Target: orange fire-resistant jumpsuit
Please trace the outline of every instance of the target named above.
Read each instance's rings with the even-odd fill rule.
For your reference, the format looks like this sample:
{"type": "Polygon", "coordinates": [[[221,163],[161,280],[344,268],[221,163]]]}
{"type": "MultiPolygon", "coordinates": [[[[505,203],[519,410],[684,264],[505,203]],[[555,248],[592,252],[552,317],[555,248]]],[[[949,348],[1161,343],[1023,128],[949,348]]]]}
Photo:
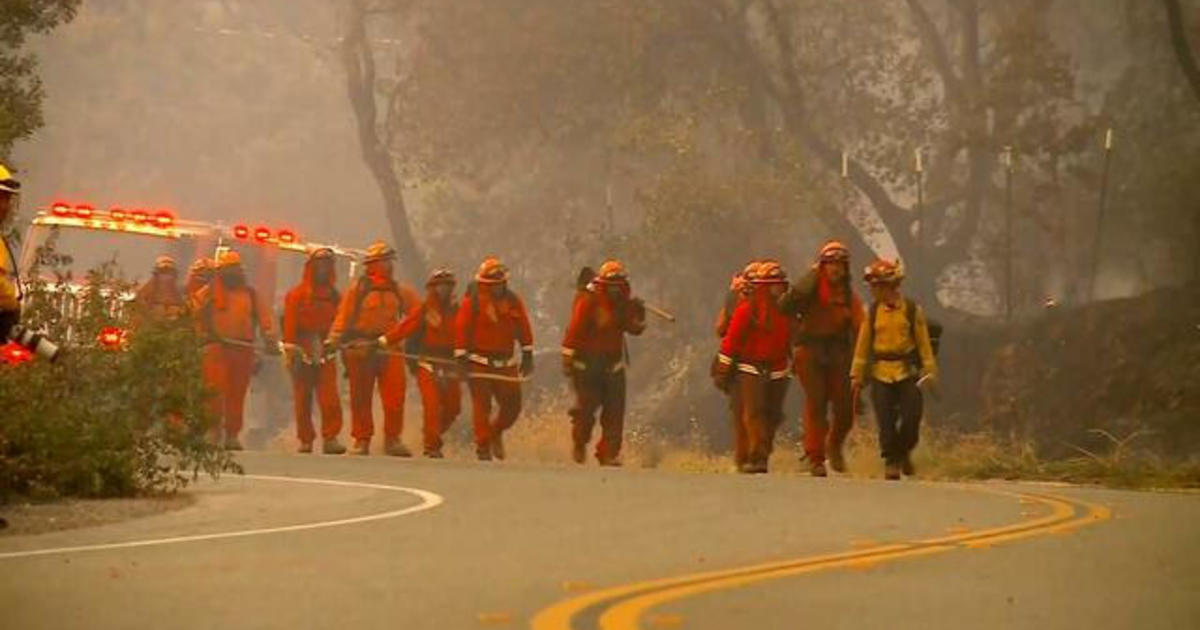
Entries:
{"type": "Polygon", "coordinates": [[[617,461],[622,444],[626,396],[626,361],[624,349],[626,334],[639,335],[645,330],[645,307],[640,301],[631,298],[629,285],[624,282],[610,284],[599,281],[576,299],[563,341],[564,362],[569,366],[576,402],[569,412],[572,420],[572,438],[579,452],[590,442],[598,411],[600,412],[601,438],[596,446],[595,458],[603,464],[617,461]],[[618,289],[620,296],[615,298],[609,294],[609,287],[618,289]]]}
{"type": "MultiPolygon", "coordinates": [[[[457,313],[455,355],[467,357],[472,374],[493,375],[515,379],[519,376],[519,361],[514,356],[514,344],[519,342],[525,355],[531,357],[533,340],[531,326],[523,303],[516,295],[506,289],[501,297],[494,296],[491,289],[498,285],[480,284],[477,291],[467,293],[457,313]]],[[[522,404],[520,383],[482,378],[471,378],[469,385],[472,401],[472,418],[477,450],[482,453],[491,445],[493,437],[498,437],[515,423],[519,416],[522,404]],[[499,408],[495,417],[491,415],[493,400],[499,408]]]]}
{"type": "Polygon", "coordinates": [[[461,410],[461,387],[455,368],[449,364],[454,358],[456,305],[452,300],[446,304],[431,290],[423,304],[385,334],[389,346],[411,337],[417,342],[408,346],[409,350],[434,360],[418,360],[416,375],[423,406],[423,433],[424,451],[426,455],[440,455],[443,435],[458,417],[461,410]]]}
{"type": "Polygon", "coordinates": [[[336,361],[331,357],[327,358],[323,343],[330,331],[338,309],[340,296],[334,284],[334,274],[330,273],[326,283],[318,284],[314,276],[314,268],[320,261],[313,252],[307,260],[301,282],[287,293],[285,300],[282,339],[288,345],[289,367],[293,384],[295,419],[298,438],[302,444],[309,445],[314,441],[315,431],[312,420],[312,400],[315,392],[322,419],[321,434],[323,441],[335,440],[342,428],[342,409],[338,390],[336,361]]]}
{"type": "Polygon", "coordinates": [[[864,306],[847,282],[833,284],[821,271],[816,271],[812,295],[799,303],[799,322],[793,367],[805,392],[804,425],[804,449],[812,465],[825,462],[827,450],[840,450],[853,424],[853,406],[849,375],[855,337],[864,317],[864,306]],[[828,421],[827,410],[832,411],[832,424],[828,421]]]}
{"type": "Polygon", "coordinates": [[[268,343],[273,336],[270,309],[259,302],[256,292],[248,285],[232,286],[219,274],[197,293],[197,311],[198,325],[205,343],[202,367],[205,381],[216,393],[211,403],[213,412],[218,419],[214,432],[224,425],[226,440],[236,440],[243,426],[244,404],[255,362],[255,328],[268,343]]]}
{"type": "Polygon", "coordinates": [[[405,361],[402,357],[384,354],[376,344],[378,338],[419,307],[419,297],[411,288],[397,283],[388,275],[374,275],[369,269],[343,296],[330,333],[330,342],[345,345],[342,355],[349,377],[352,420],[351,436],[358,442],[370,441],[374,433],[373,410],[374,391],[378,384],[384,415],[384,435],[386,443],[398,442],[403,429],[406,391],[405,361]]]}

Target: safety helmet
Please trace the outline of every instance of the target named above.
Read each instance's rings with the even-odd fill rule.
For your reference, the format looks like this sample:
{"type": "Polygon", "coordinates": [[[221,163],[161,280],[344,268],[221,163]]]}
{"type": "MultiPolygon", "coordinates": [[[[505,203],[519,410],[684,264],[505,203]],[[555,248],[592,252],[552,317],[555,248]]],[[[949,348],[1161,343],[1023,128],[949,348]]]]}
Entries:
{"type": "Polygon", "coordinates": [[[366,254],[364,258],[364,263],[370,263],[378,261],[390,260],[396,258],[396,252],[393,248],[383,241],[375,241],[368,246],[366,250],[366,254]]]}
{"type": "Polygon", "coordinates": [[[850,257],[850,253],[847,247],[842,243],[835,240],[831,240],[824,244],[819,251],[818,261],[822,263],[829,262],[848,262],[850,257]]]}
{"type": "Polygon", "coordinates": [[[476,281],[482,284],[498,284],[507,282],[509,275],[509,269],[497,258],[493,257],[489,257],[482,262],[475,277],[476,281]]]}
{"type": "Polygon", "coordinates": [[[155,272],[167,272],[165,271],[175,272],[177,268],[176,260],[172,257],[167,255],[163,255],[156,258],[153,268],[155,272]]]}
{"type": "Polygon", "coordinates": [[[227,250],[220,253],[216,262],[216,268],[219,270],[223,270],[237,267],[241,267],[242,262],[240,254],[236,251],[232,250],[227,250]]]}
{"type": "Polygon", "coordinates": [[[749,279],[752,284],[774,284],[787,282],[787,276],[781,265],[775,261],[763,261],[759,266],[754,275],[749,279]]]}
{"type": "Polygon", "coordinates": [[[334,257],[334,253],[332,249],[328,247],[314,247],[309,249],[307,256],[307,260],[312,261],[318,260],[331,259],[334,257]]]}
{"type": "Polygon", "coordinates": [[[12,194],[19,194],[21,185],[13,176],[9,169],[0,162],[0,191],[12,194]]]}
{"type": "Polygon", "coordinates": [[[438,268],[431,273],[427,278],[426,287],[432,287],[438,285],[456,285],[456,278],[454,274],[451,270],[444,268],[438,268]]]}
{"type": "Polygon", "coordinates": [[[595,279],[598,283],[605,284],[623,284],[628,282],[628,274],[623,264],[619,260],[611,259],[602,264],[595,279]]]}
{"type": "Polygon", "coordinates": [[[761,261],[755,260],[748,263],[741,272],[742,277],[748,279],[756,275],[763,262],[761,261]]]}
{"type": "Polygon", "coordinates": [[[898,284],[905,276],[903,269],[898,259],[894,261],[883,259],[878,259],[866,268],[864,272],[864,280],[870,284],[898,284]]]}
{"type": "Polygon", "coordinates": [[[200,257],[193,261],[189,268],[189,273],[196,274],[201,274],[210,273],[214,267],[214,263],[212,259],[205,257],[200,257]]]}

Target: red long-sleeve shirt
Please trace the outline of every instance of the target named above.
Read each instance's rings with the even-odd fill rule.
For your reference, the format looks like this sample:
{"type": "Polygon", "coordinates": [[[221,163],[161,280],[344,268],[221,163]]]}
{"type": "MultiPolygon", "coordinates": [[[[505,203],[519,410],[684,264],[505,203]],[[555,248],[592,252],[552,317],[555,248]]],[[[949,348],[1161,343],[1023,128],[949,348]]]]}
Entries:
{"type": "Polygon", "coordinates": [[[564,353],[570,355],[578,353],[609,358],[618,358],[623,354],[625,333],[639,335],[645,330],[645,309],[627,297],[623,308],[613,302],[602,290],[584,292],[575,302],[563,342],[564,353]]]}
{"type": "Polygon", "coordinates": [[[790,343],[793,320],[780,311],[775,302],[765,288],[759,288],[753,298],[740,303],[735,309],[728,329],[722,341],[721,348],[721,361],[751,364],[764,364],[773,372],[786,370],[790,352],[790,343]]]}
{"type": "Polygon", "coordinates": [[[457,313],[455,349],[456,354],[477,353],[503,358],[512,356],[514,344],[519,343],[523,350],[532,350],[533,337],[530,323],[523,302],[514,294],[510,293],[505,297],[498,300],[492,296],[485,285],[473,294],[464,297],[457,313]]]}

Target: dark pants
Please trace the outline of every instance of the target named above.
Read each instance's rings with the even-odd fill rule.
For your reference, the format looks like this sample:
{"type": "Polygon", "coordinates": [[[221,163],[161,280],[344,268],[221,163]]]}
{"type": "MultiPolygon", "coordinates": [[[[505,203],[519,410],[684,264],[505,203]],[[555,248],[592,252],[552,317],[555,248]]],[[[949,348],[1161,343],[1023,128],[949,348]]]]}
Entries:
{"type": "Polygon", "coordinates": [[[788,378],[771,379],[765,376],[739,372],[736,377],[734,394],[737,399],[733,406],[738,415],[735,424],[735,461],[765,466],[773,449],[775,435],[783,420],[783,406],[788,386],[788,378]]]}
{"type": "Polygon", "coordinates": [[[613,461],[618,457],[622,446],[626,396],[626,379],[624,370],[613,372],[609,369],[592,369],[576,372],[573,379],[576,402],[569,412],[572,422],[572,435],[575,445],[586,445],[590,442],[598,410],[601,429],[601,438],[597,444],[595,454],[597,459],[602,462],[613,461]]]}
{"type": "Polygon", "coordinates": [[[889,463],[898,464],[914,449],[918,442],[920,422],[923,414],[923,397],[914,377],[897,383],[871,382],[871,397],[879,430],[879,440],[883,459],[889,463]]]}

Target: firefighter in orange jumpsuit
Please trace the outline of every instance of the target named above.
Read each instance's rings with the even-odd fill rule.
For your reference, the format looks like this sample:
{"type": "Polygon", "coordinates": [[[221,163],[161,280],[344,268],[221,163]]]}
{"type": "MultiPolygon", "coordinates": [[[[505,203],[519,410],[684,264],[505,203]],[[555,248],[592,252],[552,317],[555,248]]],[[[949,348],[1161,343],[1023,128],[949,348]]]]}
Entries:
{"type": "Polygon", "coordinates": [[[135,327],[150,321],[168,321],[178,319],[186,311],[186,301],[178,285],[176,261],[171,256],[161,256],[156,259],[151,277],[135,294],[132,322],[135,327]]]}
{"type": "Polygon", "coordinates": [[[626,370],[625,334],[641,335],[646,325],[646,309],[641,300],[632,297],[626,269],[619,261],[611,260],[603,264],[595,278],[574,304],[563,342],[563,371],[573,386],[576,402],[569,412],[572,420],[573,460],[583,464],[596,420],[596,413],[600,412],[601,438],[596,446],[595,457],[602,466],[618,466],[623,433],[626,392],[626,370]]]}
{"type": "Polygon", "coordinates": [[[338,389],[336,361],[323,345],[336,315],[341,297],[335,285],[335,263],[333,251],[327,248],[316,248],[309,252],[302,279],[285,297],[282,330],[284,361],[292,378],[296,426],[300,453],[312,453],[315,434],[312,418],[312,400],[315,393],[321,412],[322,453],[327,454],[343,454],[347,449],[337,440],[342,428],[342,408],[338,389]]]}
{"type": "Polygon", "coordinates": [[[734,410],[738,415],[736,422],[741,428],[735,448],[735,461],[740,462],[739,471],[747,473],[766,473],[775,433],[783,419],[783,403],[786,396],[789,374],[788,367],[793,320],[780,309],[779,300],[787,288],[786,274],[777,262],[764,261],[750,280],[753,289],[751,295],[736,307],[717,358],[714,376],[723,389],[731,388],[735,399],[734,410]]]}
{"type": "Polygon", "coordinates": [[[197,301],[200,290],[210,283],[214,272],[215,264],[211,258],[201,257],[193,261],[189,268],[183,291],[187,307],[194,312],[198,305],[197,301]]]}
{"type": "Polygon", "coordinates": [[[456,278],[448,269],[437,269],[429,277],[426,283],[427,295],[423,304],[386,333],[380,341],[385,348],[404,340],[406,357],[417,378],[423,409],[423,453],[427,458],[442,459],[442,436],[457,418],[461,410],[461,390],[458,371],[454,365],[455,323],[458,306],[454,297],[456,278]]]}
{"type": "Polygon", "coordinates": [[[524,304],[508,287],[508,270],[497,258],[487,258],[481,265],[460,306],[456,320],[455,356],[468,379],[472,402],[472,415],[477,457],[482,461],[505,458],[503,432],[511,428],[520,414],[522,401],[520,383],[534,371],[532,330],[524,304]],[[514,356],[514,346],[519,343],[523,354],[519,362],[514,356]],[[498,406],[497,415],[492,418],[493,401],[498,406]]]}
{"type": "MultiPolygon", "coordinates": [[[[751,261],[740,271],[733,275],[722,307],[718,314],[715,329],[718,338],[723,339],[729,327],[732,316],[737,306],[748,298],[753,290],[749,279],[755,275],[761,263],[757,261],[751,261]]],[[[712,369],[715,383],[728,396],[735,448],[735,464],[740,470],[745,463],[745,450],[736,448],[738,444],[745,445],[747,439],[740,418],[740,412],[737,406],[738,398],[726,385],[731,384],[728,379],[717,378],[717,372],[721,367],[717,364],[718,360],[715,356],[712,369]]]]}
{"type": "Polygon", "coordinates": [[[793,367],[805,392],[804,427],[804,446],[812,476],[823,477],[827,475],[825,464],[827,454],[830,467],[837,472],[845,472],[845,465],[842,446],[853,424],[853,396],[849,380],[849,372],[855,339],[864,317],[864,307],[850,285],[849,250],[840,242],[830,241],[822,247],[811,272],[792,286],[780,302],[785,311],[799,318],[793,367]],[[832,409],[832,425],[828,420],[827,412],[832,409]]]}
{"type": "Polygon", "coordinates": [[[205,381],[216,393],[212,401],[212,410],[220,422],[213,430],[212,437],[217,438],[222,425],[225,433],[224,445],[227,450],[243,450],[238,437],[243,425],[245,398],[254,369],[256,328],[264,343],[267,353],[278,352],[277,341],[274,337],[269,307],[261,303],[255,291],[247,284],[240,256],[236,251],[228,250],[220,254],[216,264],[216,272],[210,283],[198,291],[196,316],[204,344],[202,367],[205,381]]]}
{"type": "Polygon", "coordinates": [[[405,362],[402,357],[387,353],[379,344],[378,339],[405,317],[419,308],[420,300],[414,290],[395,281],[393,275],[394,250],[384,242],[376,242],[368,246],[364,262],[364,274],[345,292],[325,346],[330,348],[343,347],[342,356],[349,376],[352,420],[353,455],[367,455],[374,432],[373,411],[374,390],[378,384],[384,415],[384,452],[390,456],[411,457],[411,453],[401,440],[406,392],[405,362]]]}

